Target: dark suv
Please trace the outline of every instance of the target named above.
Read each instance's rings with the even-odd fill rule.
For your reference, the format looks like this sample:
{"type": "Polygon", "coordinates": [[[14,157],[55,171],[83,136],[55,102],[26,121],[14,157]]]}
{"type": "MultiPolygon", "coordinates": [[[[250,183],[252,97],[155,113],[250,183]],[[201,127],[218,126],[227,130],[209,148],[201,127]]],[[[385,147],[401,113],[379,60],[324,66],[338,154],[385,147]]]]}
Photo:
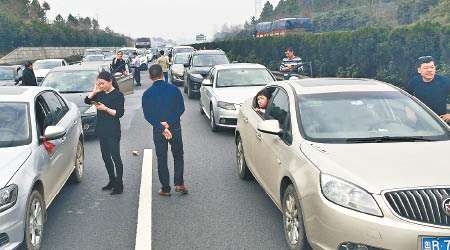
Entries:
{"type": "Polygon", "coordinates": [[[207,50],[195,51],[190,55],[188,63],[183,66],[185,66],[184,79],[184,92],[188,94],[188,98],[191,99],[199,96],[200,87],[204,78],[205,78],[212,66],[217,65],[230,63],[224,51],[220,50],[207,50]]]}

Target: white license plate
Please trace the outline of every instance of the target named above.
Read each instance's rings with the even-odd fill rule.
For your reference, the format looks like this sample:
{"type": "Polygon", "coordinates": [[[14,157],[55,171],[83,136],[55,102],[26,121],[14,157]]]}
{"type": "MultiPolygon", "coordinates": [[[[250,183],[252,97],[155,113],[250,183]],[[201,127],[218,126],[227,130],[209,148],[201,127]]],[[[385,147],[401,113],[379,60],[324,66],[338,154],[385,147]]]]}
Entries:
{"type": "Polygon", "coordinates": [[[423,237],[422,240],[422,250],[450,250],[450,237],[423,237]]]}

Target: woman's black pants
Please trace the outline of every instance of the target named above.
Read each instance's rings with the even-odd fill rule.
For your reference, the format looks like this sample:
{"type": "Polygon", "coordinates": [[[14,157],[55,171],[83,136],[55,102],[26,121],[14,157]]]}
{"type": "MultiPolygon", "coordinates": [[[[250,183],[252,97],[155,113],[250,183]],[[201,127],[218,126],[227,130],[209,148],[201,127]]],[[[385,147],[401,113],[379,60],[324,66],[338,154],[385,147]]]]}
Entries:
{"type": "Polygon", "coordinates": [[[120,154],[120,137],[99,137],[100,141],[100,146],[103,160],[105,164],[109,179],[111,181],[117,180],[118,182],[122,183],[123,169],[123,165],[120,154]],[[114,170],[115,167],[115,172],[114,170]]]}

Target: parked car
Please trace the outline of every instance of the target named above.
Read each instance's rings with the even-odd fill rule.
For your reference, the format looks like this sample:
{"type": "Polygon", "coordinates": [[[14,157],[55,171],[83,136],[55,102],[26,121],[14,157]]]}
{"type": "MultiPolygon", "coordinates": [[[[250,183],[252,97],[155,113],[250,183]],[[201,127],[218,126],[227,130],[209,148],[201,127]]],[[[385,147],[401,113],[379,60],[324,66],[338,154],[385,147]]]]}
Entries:
{"type": "Polygon", "coordinates": [[[63,59],[46,59],[42,60],[38,60],[33,63],[33,69],[36,79],[37,84],[40,85],[45,76],[47,75],[50,70],[56,67],[65,66],[70,65],[63,59]]]}
{"type": "Polygon", "coordinates": [[[184,81],[184,93],[187,93],[189,100],[199,96],[199,90],[204,78],[205,78],[212,66],[217,65],[224,64],[228,64],[229,61],[225,53],[221,50],[203,50],[199,51],[194,51],[189,58],[189,63],[185,64],[184,81]]]}
{"type": "MultiPolygon", "coordinates": [[[[88,105],[83,102],[87,94],[92,91],[98,75],[103,70],[107,70],[107,68],[97,64],[89,64],[87,65],[73,65],[66,67],[61,67],[53,69],[44,80],[42,86],[57,89],[64,98],[76,104],[80,111],[84,134],[89,135],[94,134],[95,130],[97,115],[97,111],[94,105],[88,105]]],[[[134,85],[132,77],[128,76],[127,77],[118,79],[119,88],[125,95],[133,92],[134,85]]]]}
{"type": "Polygon", "coordinates": [[[429,246],[444,245],[433,249],[446,249],[450,241],[450,187],[448,183],[450,155],[450,127],[420,101],[394,86],[374,80],[362,79],[305,79],[301,80],[276,82],[267,86],[265,90],[272,93],[264,115],[255,112],[255,100],[247,100],[240,109],[235,137],[238,174],[243,179],[253,176],[282,212],[286,239],[291,249],[304,249],[308,244],[314,249],[393,249],[400,250],[425,249],[429,246]]]}
{"type": "Polygon", "coordinates": [[[177,84],[182,84],[184,80],[183,76],[184,72],[184,64],[188,63],[190,53],[178,53],[174,58],[171,65],[169,70],[170,74],[171,82],[174,84],[179,85],[177,84]]]}
{"type": "Polygon", "coordinates": [[[22,75],[23,69],[20,65],[17,65],[13,66],[0,66],[0,86],[10,86],[19,85],[19,83],[22,79],[22,75]]]}
{"type": "Polygon", "coordinates": [[[276,81],[275,77],[272,74],[265,66],[258,64],[227,64],[214,66],[210,71],[208,75],[203,81],[200,91],[200,112],[209,118],[212,131],[217,131],[222,127],[236,127],[239,109],[244,101],[251,98],[257,94],[261,87],[276,81]]]}
{"type": "Polygon", "coordinates": [[[133,59],[133,54],[134,52],[138,53],[138,58],[140,61],[141,66],[140,69],[143,70],[147,70],[148,68],[148,66],[147,57],[145,56],[143,51],[132,47],[125,47],[118,50],[123,52],[123,58],[127,63],[127,64],[131,69],[130,65],[133,59]]]}
{"type": "Polygon", "coordinates": [[[149,62],[153,60],[158,58],[159,56],[159,52],[157,48],[151,48],[148,50],[146,51],[151,51],[152,57],[153,58],[149,60],[149,62]]]}
{"type": "Polygon", "coordinates": [[[84,52],[83,58],[84,57],[85,57],[89,55],[102,55],[103,53],[102,49],[97,49],[93,48],[95,49],[86,49],[84,52]]]}
{"type": "Polygon", "coordinates": [[[191,46],[177,46],[173,47],[173,48],[171,52],[172,54],[172,62],[173,60],[176,55],[176,54],[181,53],[191,53],[195,51],[195,49],[191,46]]]}
{"type": "Polygon", "coordinates": [[[2,159],[0,166],[0,249],[16,249],[23,243],[29,249],[40,249],[44,237],[45,227],[44,223],[47,216],[46,211],[69,177],[76,183],[81,182],[83,177],[84,163],[83,136],[79,111],[76,105],[67,101],[55,91],[49,88],[27,87],[1,87],[0,96],[0,154],[2,159]]]}
{"type": "Polygon", "coordinates": [[[84,57],[81,63],[82,64],[94,62],[103,62],[103,61],[105,57],[104,55],[89,55],[85,57],[84,57]]]}

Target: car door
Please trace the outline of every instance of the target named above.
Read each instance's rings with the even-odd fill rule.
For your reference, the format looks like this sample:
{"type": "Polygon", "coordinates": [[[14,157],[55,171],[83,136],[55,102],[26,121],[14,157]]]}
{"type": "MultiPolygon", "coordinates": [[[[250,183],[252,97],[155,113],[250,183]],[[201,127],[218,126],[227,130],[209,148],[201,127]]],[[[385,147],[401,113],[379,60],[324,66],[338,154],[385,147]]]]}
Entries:
{"type": "Polygon", "coordinates": [[[285,151],[290,151],[290,147],[292,144],[292,124],[289,103],[289,98],[286,90],[280,87],[272,98],[266,110],[265,119],[278,120],[280,124],[280,128],[285,132],[281,136],[265,133],[258,131],[256,133],[257,142],[254,148],[254,157],[257,165],[260,171],[260,175],[265,186],[266,191],[272,198],[277,198],[279,193],[279,185],[280,175],[284,172],[282,168],[285,166],[288,160],[283,153],[285,151]]]}
{"type": "Polygon", "coordinates": [[[214,68],[212,69],[211,69],[208,75],[207,80],[208,78],[213,85],[209,86],[203,86],[202,84],[201,91],[201,99],[202,105],[205,109],[205,113],[206,113],[209,115],[211,111],[211,101],[213,97],[213,93],[215,86],[214,80],[215,78],[215,74],[216,70],[214,68]]]}
{"type": "Polygon", "coordinates": [[[125,75],[123,74],[119,76],[115,76],[115,78],[118,84],[120,91],[125,95],[133,94],[134,92],[134,81],[133,76],[134,75],[130,74],[125,75]]]}

